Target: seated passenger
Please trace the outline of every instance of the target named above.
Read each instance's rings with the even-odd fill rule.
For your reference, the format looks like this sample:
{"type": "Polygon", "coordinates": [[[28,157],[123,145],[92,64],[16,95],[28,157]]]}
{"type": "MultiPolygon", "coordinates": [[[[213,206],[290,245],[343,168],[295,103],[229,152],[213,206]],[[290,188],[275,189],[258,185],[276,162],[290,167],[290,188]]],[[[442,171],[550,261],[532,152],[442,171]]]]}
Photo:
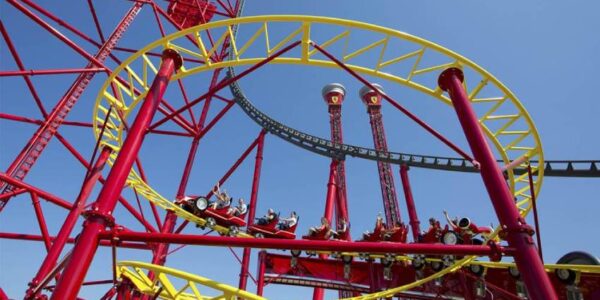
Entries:
{"type": "Polygon", "coordinates": [[[452,230],[456,231],[460,231],[460,229],[458,225],[458,217],[451,219],[450,218],[446,210],[443,211],[443,212],[448,224],[452,229],[452,230]]]}
{"type": "Polygon", "coordinates": [[[296,225],[298,220],[298,216],[295,211],[292,211],[290,217],[288,218],[280,218],[279,222],[278,227],[280,230],[286,230],[291,228],[296,225]]]}
{"type": "Polygon", "coordinates": [[[331,231],[330,225],[328,219],[322,216],[321,221],[321,226],[317,227],[313,227],[309,228],[308,235],[308,236],[312,236],[325,232],[325,238],[328,239],[330,235],[331,231]]]}
{"type": "Polygon", "coordinates": [[[258,220],[257,224],[260,225],[266,225],[270,223],[275,219],[276,215],[273,209],[271,208],[269,208],[266,215],[261,218],[256,219],[258,220]]]}
{"type": "Polygon", "coordinates": [[[381,213],[378,213],[375,226],[373,233],[366,231],[363,234],[363,239],[367,239],[372,236],[376,237],[380,237],[385,230],[386,226],[383,220],[381,213]]]}
{"type": "Polygon", "coordinates": [[[346,220],[345,219],[341,219],[340,223],[338,223],[337,227],[337,231],[333,232],[334,237],[337,238],[345,237],[346,234],[348,230],[348,225],[346,220]]]}
{"type": "Polygon", "coordinates": [[[407,237],[408,231],[408,226],[403,223],[404,222],[398,221],[397,221],[393,227],[385,231],[384,236],[384,240],[387,240],[397,242],[405,242],[407,237]]]}
{"type": "Polygon", "coordinates": [[[238,205],[234,207],[231,207],[229,208],[227,213],[230,215],[236,216],[237,217],[243,215],[247,212],[247,206],[245,203],[243,198],[240,198],[238,201],[238,205]]]}
{"type": "Polygon", "coordinates": [[[228,195],[226,190],[221,191],[218,181],[215,187],[212,191],[215,195],[217,198],[215,202],[211,203],[211,208],[214,209],[221,209],[230,206],[232,198],[228,195]]]}

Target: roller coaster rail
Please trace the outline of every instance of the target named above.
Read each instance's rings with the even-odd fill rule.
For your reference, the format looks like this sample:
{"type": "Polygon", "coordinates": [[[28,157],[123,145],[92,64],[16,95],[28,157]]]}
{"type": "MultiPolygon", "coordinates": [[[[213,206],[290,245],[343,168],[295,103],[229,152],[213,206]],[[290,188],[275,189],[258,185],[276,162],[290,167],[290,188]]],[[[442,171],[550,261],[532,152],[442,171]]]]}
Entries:
{"type": "MultiPolygon", "coordinates": [[[[346,156],[355,157],[377,161],[387,162],[399,165],[405,165],[422,168],[473,173],[479,172],[470,161],[462,158],[402,153],[398,152],[384,152],[369,148],[354,145],[334,143],[330,140],[312,135],[290,127],[270,117],[255,107],[241,89],[237,81],[229,85],[229,86],[237,104],[252,120],[267,131],[284,140],[314,153],[340,160],[345,160],[346,156]]],[[[600,177],[600,160],[546,160],[544,175],[556,177],[600,177]]],[[[515,168],[514,173],[519,175],[527,173],[527,168],[515,168]]],[[[232,68],[228,69],[228,77],[235,77],[235,72],[232,68]]],[[[538,163],[532,159],[531,163],[538,163]]]]}

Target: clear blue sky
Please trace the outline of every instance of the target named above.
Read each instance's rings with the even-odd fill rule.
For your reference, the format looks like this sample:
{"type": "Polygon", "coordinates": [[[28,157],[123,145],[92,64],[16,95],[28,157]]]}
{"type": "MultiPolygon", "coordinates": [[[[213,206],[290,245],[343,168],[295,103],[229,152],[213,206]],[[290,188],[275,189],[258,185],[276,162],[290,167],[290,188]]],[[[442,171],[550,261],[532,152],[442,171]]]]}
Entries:
{"type": "MultiPolygon", "coordinates": [[[[513,91],[529,111],[540,133],[546,159],[599,159],[600,141],[597,133],[600,104],[596,90],[600,58],[600,39],[596,31],[600,26],[600,4],[595,1],[505,1],[498,3],[478,1],[248,1],[244,15],[279,14],[302,14],[347,18],[394,28],[432,41],[464,55],[490,71],[513,91]]],[[[343,113],[345,140],[349,143],[371,147],[372,143],[367,115],[357,96],[360,85],[342,72],[302,67],[268,66],[241,82],[242,87],[258,107],[284,123],[322,137],[329,135],[327,110],[320,97],[320,88],[328,82],[341,82],[348,88],[348,94],[343,113]]],[[[301,216],[298,234],[317,223],[323,209],[329,160],[304,151],[268,135],[257,215],[271,207],[286,214],[295,209],[301,216]]],[[[600,255],[600,223],[598,219],[600,187],[597,179],[546,178],[540,197],[541,229],[546,262],[554,262],[568,251],[581,250],[600,255]]],[[[411,169],[411,180],[420,218],[441,217],[442,210],[470,217],[480,224],[498,223],[478,175],[411,169]]],[[[205,193],[260,131],[236,106],[202,142],[188,190],[191,194],[205,193]]],[[[1,18],[21,55],[27,69],[78,68],[86,66],[84,60],[4,1],[0,6],[1,18]]],[[[349,159],[347,163],[349,202],[353,237],[370,228],[378,211],[382,210],[376,167],[373,162],[349,159]]],[[[25,181],[71,201],[78,193],[84,171],[55,139],[25,181]]],[[[152,186],[168,197],[174,197],[189,140],[151,136],[141,153],[152,186]]],[[[41,243],[0,240],[0,284],[10,297],[20,298],[45,254],[41,243]]],[[[186,247],[169,258],[167,265],[237,286],[239,265],[227,248],[186,247]]],[[[441,155],[454,155],[388,105],[383,110],[390,149],[401,152],[441,155]]],[[[384,86],[413,111],[449,135],[459,144],[466,145],[452,111],[434,100],[382,82],[384,86]]],[[[5,77],[0,80],[0,112],[41,119],[21,77],[5,77]]],[[[30,198],[20,195],[11,201],[0,217],[0,231],[39,233],[30,198]]],[[[0,169],[5,170],[34,131],[34,126],[0,119],[0,169]]],[[[140,47],[160,37],[150,9],[144,9],[118,45],[126,47],[140,47]]],[[[83,1],[61,6],[54,1],[38,2],[95,39],[96,33],[83,1]]],[[[52,107],[74,79],[70,74],[51,77],[32,77],[46,108],[52,107]]],[[[91,119],[94,100],[106,75],[98,74],[68,118],[73,121],[91,119]]],[[[107,35],[131,3],[126,1],[113,1],[108,5],[95,0],[103,29],[107,35]]],[[[225,187],[235,197],[249,198],[253,160],[245,162],[225,187]]],[[[91,130],[61,127],[61,131],[86,157],[90,156],[94,141],[91,130]]],[[[267,286],[265,296],[275,299],[307,299],[312,290],[283,286],[267,286]]],[[[110,251],[101,248],[87,276],[91,280],[110,278],[110,251]]],[[[43,202],[51,233],[56,233],[64,217],[65,211],[43,202]]],[[[3,41],[0,45],[0,70],[17,70],[3,41]]],[[[149,252],[119,250],[118,259],[150,260],[149,252]]],[[[80,295],[90,299],[98,298],[108,287],[84,288],[80,295]]],[[[137,230],[142,229],[118,207],[115,216],[125,225],[137,230]]],[[[94,47],[68,34],[92,53],[94,47]]],[[[398,169],[394,167],[396,186],[400,192],[398,169]]],[[[206,76],[198,76],[199,85],[206,85],[206,76]]],[[[191,226],[186,233],[200,232],[191,226]]],[[[255,255],[250,271],[255,271],[255,255]]]]}

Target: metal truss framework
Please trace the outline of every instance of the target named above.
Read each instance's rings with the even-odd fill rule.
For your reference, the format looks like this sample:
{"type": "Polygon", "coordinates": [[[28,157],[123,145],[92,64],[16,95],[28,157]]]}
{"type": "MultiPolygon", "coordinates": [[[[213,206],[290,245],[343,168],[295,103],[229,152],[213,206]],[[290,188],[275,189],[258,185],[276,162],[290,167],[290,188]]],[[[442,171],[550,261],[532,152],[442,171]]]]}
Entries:
{"type": "MultiPolygon", "coordinates": [[[[525,235],[523,224],[514,224],[515,214],[525,216],[534,205],[535,195],[540,190],[545,164],[538,135],[529,116],[515,96],[493,76],[467,59],[432,43],[404,33],[368,24],[338,19],[297,16],[271,16],[240,18],[242,2],[219,1],[211,7],[202,1],[194,2],[202,19],[211,9],[211,15],[222,20],[190,28],[174,18],[172,1],[167,11],[152,1],[135,1],[112,33],[105,39],[91,0],[88,4],[100,41],[96,41],[30,0],[8,0],[9,3],[89,61],[84,69],[26,70],[4,26],[0,23],[2,34],[20,71],[1,71],[0,76],[23,76],[44,120],[38,120],[4,113],[0,114],[3,119],[39,125],[38,129],[5,173],[1,174],[0,212],[10,198],[26,193],[30,194],[42,236],[0,233],[0,237],[43,241],[49,253],[30,285],[26,297],[34,299],[45,286],[53,291],[53,299],[75,298],[80,287],[87,284],[114,284],[103,298],[135,296],[144,299],[158,296],[169,299],[206,299],[197,287],[204,286],[219,290],[222,298],[264,299],[245,292],[251,248],[266,248],[310,250],[329,255],[341,251],[353,257],[364,256],[374,258],[391,253],[452,254],[464,257],[445,269],[412,282],[405,282],[381,292],[370,289],[365,299],[397,295],[449,276],[467,266],[482,264],[473,260],[478,256],[521,255],[515,250],[528,248],[528,260],[533,260],[533,247],[520,244],[510,238],[525,235]],[[191,138],[190,149],[177,193],[177,199],[185,195],[188,180],[201,139],[236,103],[264,129],[219,181],[222,185],[253,150],[257,151],[253,179],[249,219],[254,219],[265,133],[270,132],[311,151],[329,156],[342,164],[346,155],[411,166],[482,173],[483,180],[506,191],[502,193],[489,191],[501,221],[508,229],[509,248],[492,243],[485,246],[449,246],[418,244],[393,244],[317,241],[285,241],[254,239],[242,232],[234,234],[226,227],[215,225],[213,230],[223,235],[238,235],[234,237],[180,235],[189,221],[202,227],[207,225],[205,220],[190,213],[161,195],[148,185],[137,153],[147,133],[191,138]],[[283,64],[300,64],[343,69],[371,88],[361,75],[371,75],[413,88],[456,107],[476,107],[473,113],[457,112],[460,120],[470,119],[471,125],[464,125],[467,138],[478,137],[476,146],[487,145],[479,127],[499,153],[509,185],[499,184],[500,170],[490,151],[477,152],[472,157],[404,108],[388,95],[380,94],[382,98],[463,157],[459,159],[402,154],[347,145],[333,134],[333,142],[305,134],[275,121],[257,110],[242,93],[236,81],[268,63],[283,64]],[[163,267],[172,243],[245,247],[239,290],[204,278],[163,267]],[[80,194],[73,204],[22,181],[54,136],[88,169],[80,194]],[[97,246],[153,249],[152,264],[133,262],[112,263],[117,272],[111,280],[85,283],[84,278],[97,246]],[[117,47],[117,43],[144,6],[151,8],[163,38],[122,60],[115,53],[134,53],[137,49],[117,47]],[[30,79],[31,75],[80,74],[49,114],[30,79]],[[97,99],[92,123],[65,121],[67,116],[95,75],[104,72],[110,74],[97,99]],[[59,133],[58,128],[67,125],[93,129],[99,141],[88,161],[59,133]],[[68,210],[69,215],[57,236],[50,236],[39,202],[39,197],[68,210]],[[183,81],[187,76],[212,71],[212,79],[207,92],[194,99],[188,97],[183,81]],[[123,205],[148,232],[142,233],[131,232],[110,216],[116,204],[123,205]],[[134,191],[135,195],[150,201],[155,225],[146,220],[138,199],[138,209],[120,195],[124,185],[134,191]],[[176,83],[186,104],[178,108],[172,106],[162,95],[167,85],[176,83]],[[72,34],[97,47],[98,51],[93,55],[64,35],[44,19],[55,22],[72,34]],[[421,80],[424,76],[437,75],[444,70],[454,70],[453,83],[433,84],[421,80]],[[274,41],[268,30],[284,23],[297,27],[281,39],[274,41]],[[375,43],[359,46],[351,37],[354,31],[366,32],[377,38],[375,43]],[[313,33],[320,26],[327,26],[340,32],[326,40],[319,40],[313,33]],[[75,240],[69,236],[80,214],[87,219],[82,234],[75,240]],[[104,185],[96,203],[85,205],[91,189],[98,180],[104,185]],[[354,64],[353,58],[370,54],[378,58],[376,65],[354,64]],[[405,75],[392,73],[389,68],[401,62],[411,62],[412,66],[405,75]],[[447,58],[447,63],[430,66],[426,63],[429,52],[447,58]],[[238,38],[236,32],[239,25],[256,29],[249,39],[238,38]],[[388,44],[402,41],[414,50],[397,54],[388,44]],[[208,113],[214,100],[227,103],[209,122],[208,113]],[[346,43],[343,53],[330,53],[325,49],[337,43],[346,43]],[[175,276],[188,282],[177,289],[167,276],[175,276]],[[113,167],[106,179],[100,174],[105,161],[113,167]],[[72,251],[59,258],[66,243],[76,243],[72,251]],[[218,92],[229,86],[235,99],[224,97],[218,92]],[[464,71],[473,85],[457,84],[464,71]],[[179,31],[167,36],[163,20],[179,31]],[[232,71],[235,66],[251,66],[237,75],[232,71]],[[162,222],[157,212],[159,207],[168,211],[162,222]],[[180,131],[159,128],[168,122],[180,131]],[[53,278],[59,278],[57,286],[47,286],[53,278]],[[109,60],[119,65],[113,71],[108,65],[109,60]],[[506,200],[514,197],[518,203],[507,205],[506,200]],[[248,49],[262,47],[262,55],[248,49]],[[152,122],[154,113],[162,114],[158,121],[152,122]],[[224,68],[229,68],[228,76],[221,78],[224,68]],[[186,220],[176,227],[178,217],[186,220]],[[493,199],[503,193],[503,199],[493,199]],[[267,45],[258,45],[262,39],[267,45]]],[[[528,287],[544,283],[543,267],[516,258],[528,287]]],[[[597,162],[591,160],[589,170],[574,169],[571,161],[562,172],[556,166],[545,171],[574,176],[598,176],[597,162]]],[[[532,292],[533,298],[552,299],[550,288],[532,292]]],[[[261,253],[259,282],[265,283],[263,262],[266,254],[261,253]]],[[[595,273],[599,270],[575,266],[569,266],[569,270],[595,273]]],[[[411,258],[399,255],[393,260],[410,262],[411,258]]],[[[489,263],[489,268],[497,267],[499,263],[489,263]]]]}

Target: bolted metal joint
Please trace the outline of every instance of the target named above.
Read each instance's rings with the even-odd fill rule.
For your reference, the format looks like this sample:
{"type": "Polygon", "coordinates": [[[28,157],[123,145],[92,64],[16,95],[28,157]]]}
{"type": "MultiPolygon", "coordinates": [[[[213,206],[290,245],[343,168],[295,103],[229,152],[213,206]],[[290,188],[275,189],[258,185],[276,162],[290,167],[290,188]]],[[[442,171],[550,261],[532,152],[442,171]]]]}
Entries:
{"type": "Polygon", "coordinates": [[[464,75],[462,70],[458,68],[454,67],[445,70],[441,73],[438,79],[438,86],[444,91],[448,92],[450,83],[453,78],[458,78],[462,84],[463,80],[464,82],[464,75]]]}
{"type": "Polygon", "coordinates": [[[85,218],[87,223],[91,218],[96,218],[104,220],[106,227],[113,228],[115,224],[115,219],[112,215],[104,213],[101,212],[96,209],[91,209],[89,210],[85,211],[81,214],[85,218]]]}
{"type": "Polygon", "coordinates": [[[175,66],[175,70],[179,70],[182,66],[183,64],[183,60],[181,56],[176,50],[169,48],[168,48],[163,51],[161,58],[164,62],[165,59],[172,59],[174,62],[175,66]]]}

